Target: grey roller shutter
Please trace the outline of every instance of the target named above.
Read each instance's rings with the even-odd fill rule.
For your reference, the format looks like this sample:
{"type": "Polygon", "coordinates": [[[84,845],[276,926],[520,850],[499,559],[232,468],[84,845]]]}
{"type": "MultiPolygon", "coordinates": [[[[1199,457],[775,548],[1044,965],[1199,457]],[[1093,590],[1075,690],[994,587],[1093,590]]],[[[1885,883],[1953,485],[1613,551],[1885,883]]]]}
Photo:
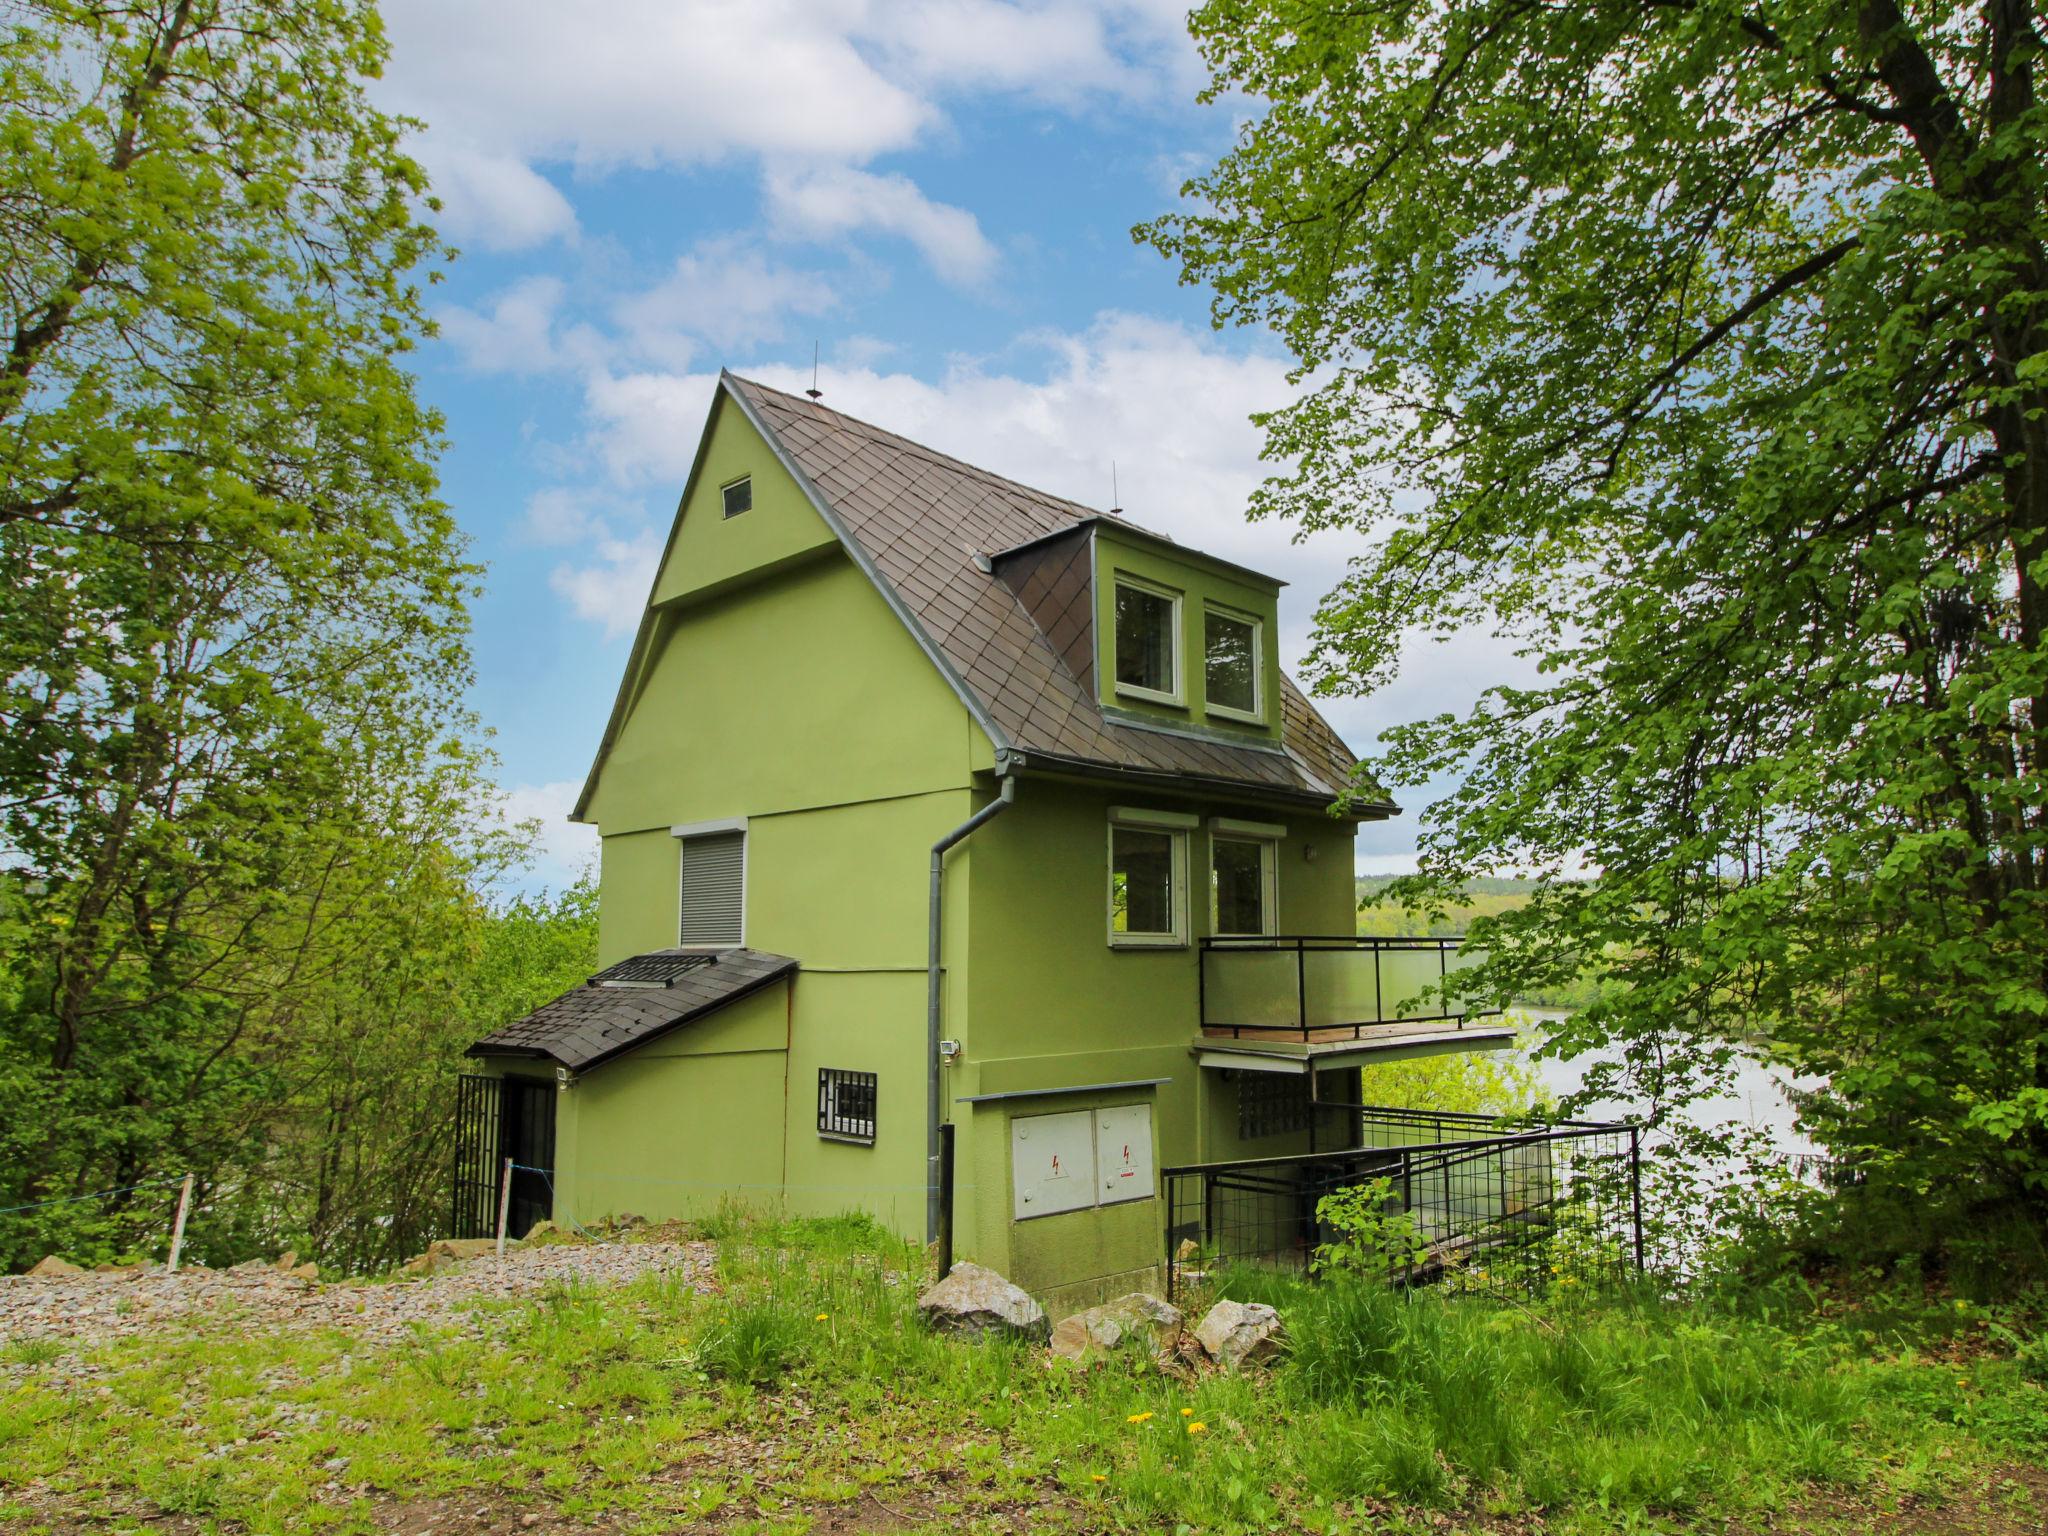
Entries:
{"type": "Polygon", "coordinates": [[[742,941],[742,920],[745,832],[735,831],[688,837],[682,841],[681,945],[738,946],[742,941]]]}

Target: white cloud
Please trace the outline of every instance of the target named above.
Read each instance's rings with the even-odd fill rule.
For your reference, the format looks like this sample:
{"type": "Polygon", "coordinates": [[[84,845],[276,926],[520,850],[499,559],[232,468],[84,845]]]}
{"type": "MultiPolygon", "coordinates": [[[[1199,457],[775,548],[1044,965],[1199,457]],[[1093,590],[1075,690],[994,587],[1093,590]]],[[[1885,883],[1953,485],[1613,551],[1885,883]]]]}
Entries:
{"type": "Polygon", "coordinates": [[[909,178],[899,175],[880,175],[839,165],[796,172],[783,167],[770,172],[764,186],[768,216],[779,233],[791,237],[825,241],[867,230],[904,238],[916,248],[940,278],[955,285],[973,285],[986,279],[996,266],[996,253],[973,215],[964,209],[930,201],[909,178]]]}
{"type": "Polygon", "coordinates": [[[557,238],[575,238],[578,221],[568,199],[549,181],[518,157],[483,152],[443,141],[430,132],[415,147],[429,173],[433,190],[444,204],[436,224],[457,241],[472,240],[488,249],[502,251],[523,250],[557,238]]]}
{"type": "Polygon", "coordinates": [[[594,564],[559,564],[550,574],[550,587],[568,602],[578,618],[600,625],[607,639],[618,639],[634,632],[647,602],[663,543],[663,537],[644,527],[625,537],[603,535],[594,540],[594,564]]]}
{"type": "Polygon", "coordinates": [[[653,287],[619,302],[614,311],[628,347],[641,357],[671,367],[687,367],[699,338],[722,350],[782,338],[792,315],[816,316],[829,312],[838,301],[834,289],[821,275],[770,262],[762,254],[728,239],[700,243],[693,251],[678,258],[667,277],[653,287]]]}
{"type": "Polygon", "coordinates": [[[583,786],[580,781],[566,780],[547,783],[519,785],[505,791],[502,807],[504,818],[509,824],[533,819],[540,825],[531,870],[539,883],[559,888],[570,884],[592,865],[598,853],[598,830],[595,826],[573,823],[567,819],[583,786]]]}
{"type": "Polygon", "coordinates": [[[801,0],[565,0],[544,6],[531,0],[407,0],[386,14],[393,45],[387,92],[396,105],[521,160],[562,160],[584,168],[703,164],[738,154],[828,156],[859,161],[908,146],[937,115],[929,101],[885,76],[856,45],[857,24],[871,17],[867,6],[821,6],[801,0]]]}
{"type": "Polygon", "coordinates": [[[465,366],[476,372],[526,374],[546,372],[559,361],[553,332],[556,312],[564,294],[564,284],[557,278],[541,275],[522,279],[498,293],[487,315],[462,306],[447,306],[435,314],[443,337],[458,349],[465,366]]]}

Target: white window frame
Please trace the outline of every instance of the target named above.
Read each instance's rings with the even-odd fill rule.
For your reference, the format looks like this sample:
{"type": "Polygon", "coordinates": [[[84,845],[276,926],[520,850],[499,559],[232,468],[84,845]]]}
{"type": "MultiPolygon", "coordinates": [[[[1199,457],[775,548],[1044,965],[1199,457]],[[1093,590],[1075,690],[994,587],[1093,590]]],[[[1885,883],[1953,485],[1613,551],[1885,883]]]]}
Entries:
{"type": "Polygon", "coordinates": [[[1284,828],[1275,829],[1270,833],[1258,824],[1227,822],[1220,819],[1212,821],[1209,842],[1211,879],[1208,883],[1210,898],[1210,932],[1218,936],[1239,937],[1272,936],[1277,933],[1277,890],[1278,838],[1284,835],[1284,828]],[[1260,854],[1261,910],[1262,925],[1256,934],[1225,934],[1221,927],[1215,866],[1215,852],[1218,845],[1225,843],[1255,846],[1260,854]]]}
{"type": "Polygon", "coordinates": [[[1105,848],[1105,928],[1110,947],[1124,949],[1156,949],[1185,948],[1188,942],[1190,900],[1188,886],[1190,830],[1200,825],[1198,817],[1190,814],[1139,807],[1112,806],[1110,810],[1105,848]],[[1115,930],[1115,838],[1120,830],[1167,835],[1170,845],[1170,917],[1173,926],[1171,932],[1139,934],[1115,930]]]}
{"type": "Polygon", "coordinates": [[[753,498],[751,486],[751,472],[733,478],[721,484],[719,488],[722,520],[730,520],[736,517],[745,515],[753,510],[753,498]],[[738,512],[725,511],[725,493],[742,484],[749,484],[748,506],[738,512]]]}
{"type": "Polygon", "coordinates": [[[1173,588],[1119,571],[1113,571],[1110,609],[1110,630],[1107,660],[1112,690],[1117,695],[1184,708],[1186,701],[1183,620],[1184,594],[1173,588]],[[1117,607],[1116,589],[1126,587],[1168,600],[1169,606],[1169,654],[1172,688],[1166,692],[1124,682],[1116,677],[1117,636],[1115,628],[1117,607]]]}
{"type": "Polygon", "coordinates": [[[1227,719],[1262,725],[1268,723],[1264,683],[1264,621],[1258,617],[1222,604],[1205,603],[1203,608],[1202,669],[1204,707],[1207,714],[1227,719]],[[1211,613],[1228,620],[1249,625],[1252,631],[1252,709],[1248,711],[1215,702],[1208,694],[1207,669],[1208,656],[1206,625],[1211,613]]]}
{"type": "Polygon", "coordinates": [[[677,844],[677,948],[693,951],[715,952],[734,947],[746,948],[746,937],[751,858],[751,839],[748,835],[748,818],[740,817],[671,825],[670,834],[677,844]],[[683,842],[693,837],[734,832],[741,833],[740,934],[736,945],[683,943],[681,937],[683,917],[683,842]]]}

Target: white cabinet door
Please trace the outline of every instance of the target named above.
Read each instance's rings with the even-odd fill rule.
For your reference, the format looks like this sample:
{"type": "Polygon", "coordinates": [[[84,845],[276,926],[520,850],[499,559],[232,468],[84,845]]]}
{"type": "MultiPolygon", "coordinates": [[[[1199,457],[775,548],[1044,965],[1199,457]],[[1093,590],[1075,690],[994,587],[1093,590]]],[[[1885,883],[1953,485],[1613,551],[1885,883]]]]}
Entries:
{"type": "Polygon", "coordinates": [[[1016,1220],[1085,1208],[1096,1203],[1092,1113],[1082,1111],[1017,1118],[1012,1121],[1012,1157],[1016,1220]]]}
{"type": "Polygon", "coordinates": [[[1095,1112],[1099,1203],[1106,1204],[1150,1198],[1154,1193],[1154,1174],[1151,1106],[1133,1105],[1105,1109],[1095,1112]]]}

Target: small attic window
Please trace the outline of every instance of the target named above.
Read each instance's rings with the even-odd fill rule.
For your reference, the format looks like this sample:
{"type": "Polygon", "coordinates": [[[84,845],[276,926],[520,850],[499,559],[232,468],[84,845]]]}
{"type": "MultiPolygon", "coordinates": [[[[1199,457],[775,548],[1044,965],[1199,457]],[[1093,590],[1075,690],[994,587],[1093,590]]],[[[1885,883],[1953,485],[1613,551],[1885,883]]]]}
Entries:
{"type": "Polygon", "coordinates": [[[728,483],[722,489],[723,517],[731,518],[751,510],[753,503],[751,480],[750,475],[728,483]]]}

